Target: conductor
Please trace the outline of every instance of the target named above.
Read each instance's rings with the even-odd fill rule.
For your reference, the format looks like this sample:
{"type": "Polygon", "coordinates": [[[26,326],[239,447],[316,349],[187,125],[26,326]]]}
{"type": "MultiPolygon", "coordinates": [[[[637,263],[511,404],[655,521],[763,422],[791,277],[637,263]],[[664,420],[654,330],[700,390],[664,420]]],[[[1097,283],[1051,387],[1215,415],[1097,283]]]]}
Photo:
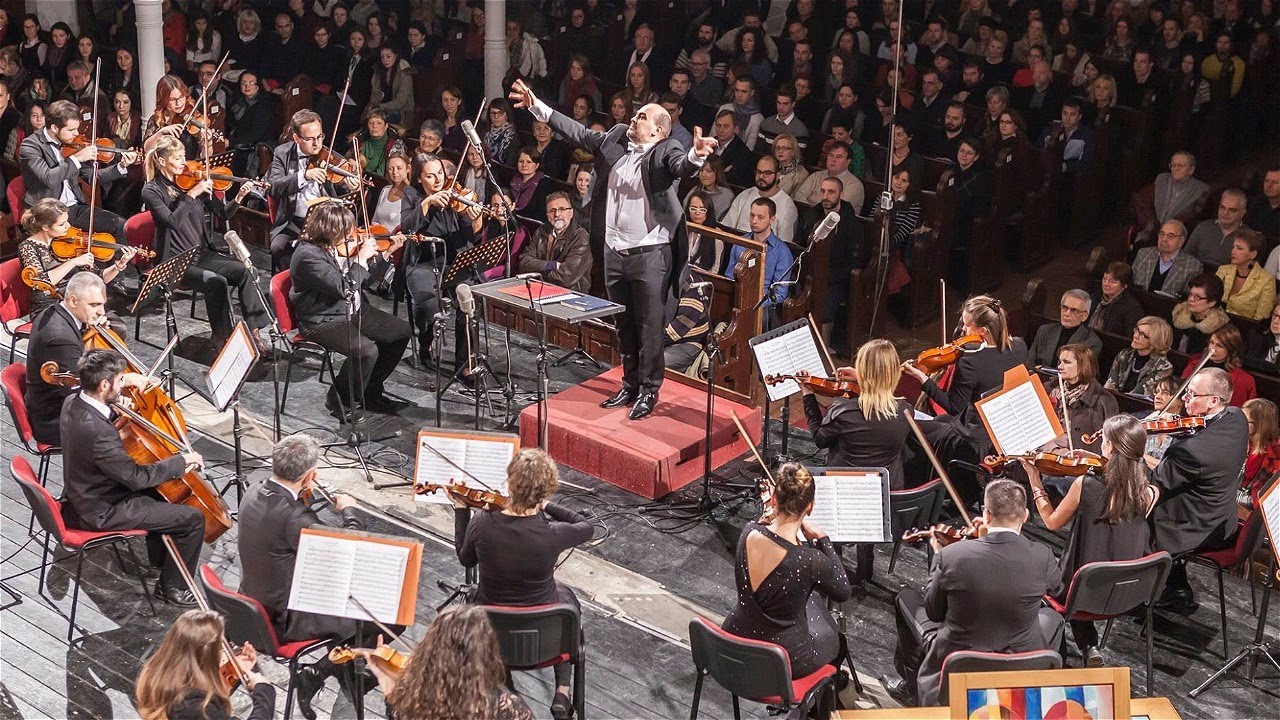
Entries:
{"type": "Polygon", "coordinates": [[[651,103],[641,107],[627,126],[617,126],[605,132],[591,131],[540,101],[522,80],[515,80],[510,97],[516,107],[528,109],[536,120],[549,123],[556,132],[594,156],[596,176],[607,179],[594,189],[592,226],[604,239],[592,238],[593,251],[600,247],[608,299],[626,307],[617,324],[624,379],[618,392],[600,405],[606,409],[632,405],[628,418],[635,421],[649,415],[656,405],[663,376],[663,332],[669,304],[674,310],[674,292],[687,264],[687,235],[675,187],[681,178],[695,175],[718,143],[695,127],[693,147],[686,153],[678,143],[668,141],[673,121],[663,106],[651,103]]]}

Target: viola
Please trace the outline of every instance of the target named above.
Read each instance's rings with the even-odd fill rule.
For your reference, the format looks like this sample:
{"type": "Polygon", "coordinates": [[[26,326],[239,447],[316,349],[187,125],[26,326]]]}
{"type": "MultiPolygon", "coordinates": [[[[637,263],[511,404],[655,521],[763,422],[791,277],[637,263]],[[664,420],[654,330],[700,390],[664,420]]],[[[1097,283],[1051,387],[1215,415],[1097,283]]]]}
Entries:
{"type": "MultiPolygon", "coordinates": [[[[1204,416],[1189,416],[1185,417],[1173,416],[1165,418],[1142,421],[1142,427],[1149,434],[1191,433],[1206,426],[1204,416]]],[[[1092,444],[1101,438],[1101,430],[1095,433],[1082,435],[1081,440],[1086,444],[1092,444]]]]}
{"type": "Polygon", "coordinates": [[[231,169],[225,166],[217,166],[209,167],[207,173],[204,163],[199,160],[188,160],[180,173],[174,177],[174,182],[180,189],[187,191],[203,180],[208,179],[212,181],[213,189],[217,191],[225,191],[231,188],[233,183],[250,183],[263,189],[267,188],[267,182],[233,175],[231,169]]]}
{"type": "Polygon", "coordinates": [[[61,300],[61,294],[54,285],[39,278],[40,272],[34,266],[29,266],[22,269],[20,275],[24,283],[34,290],[47,293],[56,300],[61,300]]]}
{"type": "Polygon", "coordinates": [[[936,537],[948,543],[978,537],[980,532],[972,525],[959,527],[943,524],[939,524],[932,527],[924,529],[913,528],[905,532],[902,537],[902,541],[908,543],[915,543],[927,541],[936,537]]]}
{"type": "Polygon", "coordinates": [[[766,384],[775,385],[792,379],[803,387],[807,387],[817,394],[829,397],[851,398],[856,397],[860,394],[860,385],[855,381],[842,381],[830,378],[784,374],[779,375],[766,375],[765,380],[766,384]]]}
{"type": "Polygon", "coordinates": [[[458,499],[471,508],[483,510],[504,510],[510,505],[510,498],[497,491],[470,487],[464,482],[439,484],[435,483],[426,483],[415,486],[415,494],[429,494],[438,491],[444,491],[450,496],[458,499]]]}
{"type": "MultiPolygon", "coordinates": [[[[51,241],[50,248],[55,257],[66,260],[78,257],[87,252],[91,253],[96,261],[105,263],[113,260],[121,246],[109,232],[95,232],[91,234],[78,228],[70,227],[66,234],[51,241]]],[[[138,254],[144,257],[151,258],[155,257],[155,252],[138,248],[138,254]]]]}
{"type": "MultiPolygon", "coordinates": [[[[100,137],[92,142],[82,135],[77,135],[72,141],[62,144],[61,153],[63,157],[70,157],[82,149],[92,144],[96,145],[98,150],[96,160],[102,164],[108,164],[118,159],[120,155],[130,151],[115,146],[114,142],[110,138],[100,137]]],[[[140,154],[135,158],[135,162],[141,159],[140,154]]]]}
{"type": "Polygon", "coordinates": [[[1002,466],[1023,461],[1027,461],[1043,474],[1059,476],[1076,477],[1104,470],[1106,466],[1106,459],[1094,456],[1075,457],[1064,453],[1046,452],[1037,452],[1017,455],[988,455],[981,464],[984,468],[994,473],[1002,466]]]}
{"type": "Polygon", "coordinates": [[[355,179],[367,186],[372,186],[372,182],[362,176],[357,164],[353,159],[344,157],[326,148],[321,147],[319,151],[308,159],[308,168],[319,168],[327,172],[327,181],[334,183],[340,183],[347,179],[355,179]]]}
{"type": "Polygon", "coordinates": [[[383,644],[371,649],[367,648],[354,648],[347,646],[337,646],[330,650],[328,657],[330,661],[336,664],[343,664],[354,660],[359,657],[370,658],[376,658],[385,662],[396,673],[402,672],[405,668],[410,657],[409,653],[399,651],[388,645],[383,644]]]}
{"type": "MultiPolygon", "coordinates": [[[[116,408],[120,415],[115,423],[126,451],[137,464],[152,464],[190,450],[185,420],[176,402],[159,386],[146,389],[127,387],[121,393],[130,400],[132,407],[117,403],[116,408]]],[[[205,525],[204,541],[210,544],[232,527],[233,521],[224,499],[200,472],[192,471],[158,485],[154,488],[167,502],[194,507],[204,515],[205,525]]],[[[125,357],[128,371],[145,374],[149,369],[128,348],[124,340],[109,327],[104,320],[101,324],[90,327],[83,337],[84,350],[111,349],[125,357]]]]}
{"type": "Polygon", "coordinates": [[[931,374],[955,364],[965,352],[970,352],[964,346],[983,342],[983,338],[977,334],[967,334],[954,341],[937,347],[924,350],[919,354],[914,362],[917,367],[926,374],[931,374]]]}

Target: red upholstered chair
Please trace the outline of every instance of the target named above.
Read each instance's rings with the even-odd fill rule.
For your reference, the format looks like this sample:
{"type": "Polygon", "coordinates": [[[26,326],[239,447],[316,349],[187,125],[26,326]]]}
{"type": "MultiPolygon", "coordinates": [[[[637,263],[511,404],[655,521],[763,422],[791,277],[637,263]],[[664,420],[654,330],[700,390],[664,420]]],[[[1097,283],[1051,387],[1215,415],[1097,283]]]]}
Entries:
{"type": "Polygon", "coordinates": [[[19,174],[8,180],[6,192],[10,210],[16,221],[20,218],[25,208],[23,201],[25,194],[25,179],[19,174]]]}
{"type": "Polygon", "coordinates": [[[1017,653],[1005,653],[970,651],[958,651],[948,654],[944,659],[941,671],[939,702],[947,703],[949,695],[948,678],[953,673],[1047,670],[1063,668],[1063,661],[1061,655],[1053,650],[1040,650],[1017,653]]]}
{"type": "Polygon", "coordinates": [[[29,320],[24,320],[15,325],[10,324],[26,317],[30,312],[31,290],[21,279],[21,258],[12,258],[0,264],[0,319],[10,336],[9,363],[13,362],[16,356],[16,341],[21,338],[29,338],[32,324],[29,320]]]}
{"type": "Polygon", "coordinates": [[[317,651],[327,651],[332,643],[327,639],[312,639],[281,643],[265,609],[256,599],[227,589],[215,571],[208,564],[201,564],[200,579],[203,590],[213,609],[223,615],[226,635],[229,641],[236,644],[251,643],[257,652],[271,655],[277,661],[287,664],[289,672],[284,719],[288,720],[291,716],[296,680],[300,659],[317,651]]]}
{"type": "MultiPolygon", "coordinates": [[[[20,440],[27,451],[38,456],[40,460],[36,476],[41,486],[45,486],[52,456],[60,454],[61,448],[36,441],[34,437],[25,402],[26,376],[26,366],[21,363],[14,363],[5,367],[0,373],[0,382],[9,411],[20,440]]],[[[29,521],[28,534],[31,534],[33,523],[29,521]]]]}
{"type": "MultiPolygon", "coordinates": [[[[894,538],[888,573],[893,572],[904,533],[913,529],[922,529],[931,527],[938,522],[946,496],[946,488],[941,479],[936,478],[931,481],[915,488],[890,492],[891,525],[894,538]]],[[[932,546],[926,543],[926,551],[932,559],[932,546]]]]}
{"type": "Polygon", "coordinates": [[[572,699],[577,720],[585,720],[585,668],[584,641],[581,629],[580,611],[570,604],[558,603],[545,605],[522,607],[487,605],[483,606],[495,631],[502,656],[508,670],[531,670],[549,667],[564,662],[572,662],[574,681],[572,699]]]}
{"type": "Polygon", "coordinates": [[[689,624],[690,645],[697,674],[690,718],[696,720],[705,676],[709,675],[731,693],[735,720],[740,718],[739,698],[744,697],[755,702],[783,706],[790,710],[799,705],[788,717],[805,717],[817,702],[828,712],[834,707],[834,679],[838,668],[829,664],[802,678],[792,678],[788,653],[781,645],[735,636],[701,617],[695,617],[689,624]]]}
{"type": "MultiPolygon", "coordinates": [[[[1245,521],[1240,523],[1233,542],[1226,547],[1217,550],[1198,552],[1187,556],[1189,562],[1216,570],[1219,595],[1220,612],[1224,660],[1229,657],[1224,587],[1224,571],[1236,568],[1247,561],[1257,550],[1263,539],[1262,513],[1256,508],[1245,521]]],[[[1257,490],[1254,490],[1254,507],[1257,507],[1257,490]]]]}
{"type": "Polygon", "coordinates": [[[324,372],[327,366],[332,379],[334,372],[331,355],[328,350],[314,342],[308,341],[298,327],[288,298],[292,285],[291,271],[283,270],[272,276],[270,285],[272,305],[280,326],[281,331],[289,347],[289,355],[283,392],[281,398],[281,413],[286,405],[291,379],[292,368],[298,351],[305,349],[321,352],[322,360],[319,375],[319,381],[324,382],[324,372]]]}
{"type": "Polygon", "coordinates": [[[1145,604],[1147,695],[1152,695],[1153,653],[1153,637],[1152,618],[1153,608],[1163,590],[1172,565],[1172,559],[1168,552],[1160,551],[1138,559],[1125,561],[1087,563],[1075,572],[1063,603],[1046,595],[1046,601],[1067,620],[1094,621],[1107,620],[1107,626],[1101,638],[1100,646],[1104,646],[1113,619],[1145,604]]]}
{"type": "Polygon", "coordinates": [[[144,597],[155,616],[155,608],[143,574],[143,567],[127,540],[131,537],[146,537],[146,530],[123,530],[99,532],[69,528],[64,522],[61,503],[50,494],[37,480],[34,472],[25,458],[18,456],[10,461],[10,475],[18,483],[41,526],[44,536],[38,590],[42,594],[48,566],[57,560],[50,561],[50,542],[52,538],[55,550],[60,547],[77,557],[72,603],[69,613],[67,641],[71,644],[74,634],[84,557],[89,550],[110,545],[123,571],[126,569],[118,547],[123,544],[138,571],[144,597]]]}

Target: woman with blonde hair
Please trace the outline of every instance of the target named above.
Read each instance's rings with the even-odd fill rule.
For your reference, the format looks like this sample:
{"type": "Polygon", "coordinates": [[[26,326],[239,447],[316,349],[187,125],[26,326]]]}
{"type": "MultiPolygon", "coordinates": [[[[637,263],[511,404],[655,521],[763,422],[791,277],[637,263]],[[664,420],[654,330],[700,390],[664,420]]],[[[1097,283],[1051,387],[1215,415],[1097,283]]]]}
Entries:
{"type": "Polygon", "coordinates": [[[799,145],[796,137],[788,133],[783,133],[775,137],[772,154],[778,162],[778,183],[781,190],[789,196],[804,183],[810,174],[801,161],[799,145]]]}
{"type": "MultiPolygon", "coordinates": [[[[544,451],[525,448],[507,466],[509,501],[504,509],[480,512],[473,517],[465,503],[450,494],[455,510],[455,540],[458,557],[464,567],[478,567],[477,603],[522,606],[564,603],[577,607],[579,603],[571,589],[555,580],[554,572],[560,553],[591,539],[593,530],[590,521],[579,512],[549,500],[559,485],[558,466],[544,451]]],[[[568,718],[571,711],[570,688],[572,665],[565,661],[554,666],[555,692],[550,709],[554,718],[568,718]]]]}
{"type": "MultiPolygon", "coordinates": [[[[137,708],[143,720],[228,720],[232,717],[229,692],[220,674],[224,625],[222,617],[215,612],[193,609],[181,614],[170,628],[154,653],[144,662],[136,683],[137,708]]],[[[246,643],[234,658],[246,677],[253,706],[248,720],[265,720],[274,717],[275,687],[255,670],[256,654],[251,644],[246,643]]]]}
{"type": "Polygon", "coordinates": [[[1153,381],[1172,374],[1173,368],[1167,355],[1172,345],[1172,329],[1168,322],[1158,316],[1146,316],[1139,319],[1133,331],[1130,346],[1117,353],[1105,384],[1105,388],[1127,393],[1141,393],[1153,381]]]}
{"type": "Polygon", "coordinates": [[[1258,489],[1280,470],[1280,412],[1272,400],[1261,398],[1253,398],[1243,404],[1243,410],[1249,423],[1249,452],[1245,464],[1242,479],[1242,490],[1248,494],[1258,489]]]}

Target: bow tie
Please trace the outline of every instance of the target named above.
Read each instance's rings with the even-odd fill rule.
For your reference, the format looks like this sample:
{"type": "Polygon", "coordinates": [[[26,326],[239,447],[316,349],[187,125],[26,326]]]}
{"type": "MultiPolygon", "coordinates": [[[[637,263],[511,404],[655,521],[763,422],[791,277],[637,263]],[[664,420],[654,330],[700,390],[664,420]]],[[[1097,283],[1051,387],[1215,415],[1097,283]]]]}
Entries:
{"type": "Polygon", "coordinates": [[[628,141],[627,148],[627,152],[629,153],[637,151],[642,151],[645,149],[643,145],[636,143],[632,141],[628,141]]]}

